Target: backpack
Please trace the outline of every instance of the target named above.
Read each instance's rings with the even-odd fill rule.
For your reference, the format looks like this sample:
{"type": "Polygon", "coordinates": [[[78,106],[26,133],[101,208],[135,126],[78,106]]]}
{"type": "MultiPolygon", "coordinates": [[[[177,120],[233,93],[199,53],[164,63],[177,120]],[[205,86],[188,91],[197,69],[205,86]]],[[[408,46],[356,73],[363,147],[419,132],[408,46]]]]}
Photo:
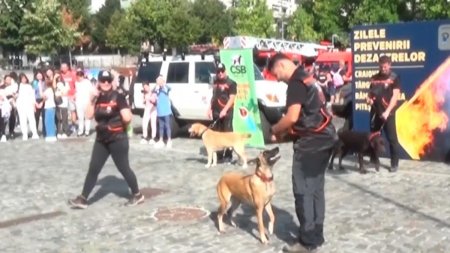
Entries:
{"type": "Polygon", "coordinates": [[[335,72],[331,72],[333,71],[329,72],[331,73],[334,86],[337,87],[341,86],[345,83],[344,82],[342,75],[340,73],[341,69],[339,69],[335,72]]]}

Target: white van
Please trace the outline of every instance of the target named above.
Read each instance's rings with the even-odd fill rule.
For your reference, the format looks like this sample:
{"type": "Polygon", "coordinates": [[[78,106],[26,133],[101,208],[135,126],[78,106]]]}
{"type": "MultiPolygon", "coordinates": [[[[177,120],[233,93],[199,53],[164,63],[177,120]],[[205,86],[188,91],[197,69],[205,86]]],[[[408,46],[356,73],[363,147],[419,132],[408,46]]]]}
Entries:
{"type": "MultiPolygon", "coordinates": [[[[212,95],[212,87],[210,80],[212,76],[216,73],[216,65],[214,56],[210,55],[205,56],[199,55],[188,55],[184,57],[178,56],[173,57],[169,56],[165,59],[161,56],[149,58],[148,62],[143,62],[138,69],[135,81],[130,88],[130,103],[133,113],[142,115],[144,108],[142,82],[147,81],[151,83],[156,82],[156,78],[160,75],[164,76],[167,81],[167,85],[171,87],[171,93],[172,109],[174,116],[172,122],[172,135],[176,136],[179,128],[189,123],[196,121],[209,121],[207,114],[212,95]]],[[[285,110],[286,94],[287,85],[282,82],[264,80],[261,73],[258,68],[254,65],[256,90],[259,108],[261,112],[261,122],[264,135],[266,141],[270,140],[270,135],[269,130],[271,125],[277,122],[281,117],[285,110]]]]}

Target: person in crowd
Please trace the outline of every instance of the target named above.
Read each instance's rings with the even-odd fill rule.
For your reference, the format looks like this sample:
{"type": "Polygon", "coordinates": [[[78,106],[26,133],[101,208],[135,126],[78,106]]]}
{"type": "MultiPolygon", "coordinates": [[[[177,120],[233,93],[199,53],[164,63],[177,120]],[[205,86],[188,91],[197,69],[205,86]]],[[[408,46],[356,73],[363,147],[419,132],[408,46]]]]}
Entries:
{"type": "Polygon", "coordinates": [[[28,78],[23,72],[19,76],[19,81],[20,81],[18,93],[16,102],[20,125],[22,134],[22,138],[24,141],[28,140],[28,130],[31,130],[33,140],[39,138],[36,127],[35,117],[34,112],[35,114],[36,106],[35,91],[29,82],[28,78]]]}
{"type": "Polygon", "coordinates": [[[76,90],[75,85],[75,83],[77,79],[75,72],[71,70],[70,65],[66,62],[62,62],[61,66],[60,67],[60,75],[65,84],[69,86],[69,90],[67,94],[68,102],[68,107],[67,105],[69,115],[70,117],[70,134],[74,133],[76,132],[77,118],[75,99],[76,90]]]}
{"type": "Polygon", "coordinates": [[[90,95],[93,91],[94,87],[92,85],[91,80],[87,79],[83,69],[77,69],[77,80],[75,83],[75,91],[76,89],[75,98],[75,105],[77,113],[78,123],[78,136],[89,136],[91,127],[91,120],[86,117],[86,110],[90,102],[90,95]]]}
{"type": "MultiPolygon", "coordinates": [[[[46,87],[44,76],[44,75],[41,71],[37,71],[34,76],[34,79],[32,83],[32,86],[35,92],[36,106],[35,115],[36,129],[38,129],[40,120],[41,116],[42,118],[42,122],[45,122],[44,121],[44,114],[43,105],[44,107],[43,93],[46,87]]],[[[44,124],[45,123],[42,123],[42,131],[43,135],[45,133],[44,124]]]]}
{"type": "Polygon", "coordinates": [[[44,114],[45,136],[45,141],[49,142],[53,142],[57,140],[56,125],[56,110],[55,95],[53,83],[54,77],[53,75],[51,80],[49,76],[46,82],[46,87],[43,93],[44,105],[44,114]]]}
{"type": "Polygon", "coordinates": [[[351,76],[350,78],[347,74],[347,68],[345,62],[346,61],[340,60],[337,68],[330,72],[332,76],[332,80],[334,88],[334,94],[335,94],[332,98],[332,103],[340,103],[340,90],[343,86],[351,81],[351,76]]]}
{"type": "Polygon", "coordinates": [[[279,140],[284,133],[289,132],[294,136],[292,174],[293,191],[295,202],[295,209],[300,225],[299,241],[282,249],[286,252],[308,252],[315,249],[324,243],[323,227],[325,218],[325,196],[324,192],[325,178],[325,172],[333,149],[337,140],[336,131],[332,123],[319,94],[319,90],[315,85],[316,79],[302,67],[297,67],[285,54],[277,53],[270,61],[268,65],[269,70],[280,80],[288,83],[286,102],[287,113],[271,129],[273,142],[279,140]]]}
{"type": "Polygon", "coordinates": [[[6,88],[6,84],[5,80],[7,79],[8,75],[6,75],[0,82],[0,142],[7,142],[6,129],[10,115],[12,109],[8,96],[6,88]]]}
{"type": "Polygon", "coordinates": [[[9,139],[14,139],[15,137],[15,129],[17,121],[17,111],[16,104],[17,94],[19,86],[17,82],[16,83],[17,78],[18,78],[16,73],[15,72],[11,72],[8,76],[7,74],[4,79],[5,91],[7,98],[10,103],[11,107],[11,109],[8,121],[9,135],[9,139]]]}
{"type": "Polygon", "coordinates": [[[56,123],[57,139],[64,139],[68,137],[69,129],[68,121],[69,113],[68,107],[69,105],[69,100],[68,95],[70,88],[68,84],[61,78],[60,74],[55,74],[53,81],[53,86],[55,99],[56,111],[56,123]]]}
{"type": "Polygon", "coordinates": [[[156,101],[156,106],[158,121],[159,129],[159,133],[160,137],[158,142],[155,145],[155,147],[160,148],[164,146],[164,135],[167,139],[166,144],[167,149],[172,147],[171,134],[171,118],[172,116],[171,103],[169,95],[171,89],[166,84],[164,77],[160,76],[156,79],[156,86],[154,90],[157,98],[156,101]]]}
{"type": "MultiPolygon", "coordinates": [[[[208,118],[216,122],[216,123],[213,127],[214,130],[222,132],[232,132],[233,130],[232,124],[233,116],[233,109],[235,97],[237,93],[237,84],[227,76],[226,69],[224,63],[218,63],[216,71],[216,78],[214,81],[213,94],[208,112],[208,118]]],[[[218,159],[226,163],[231,163],[232,159],[232,155],[233,151],[231,149],[226,149],[223,153],[218,151],[217,155],[218,159]]]]}
{"type": "Polygon", "coordinates": [[[321,89],[326,98],[327,97],[327,94],[330,98],[331,101],[331,95],[333,91],[331,90],[330,89],[330,83],[332,82],[332,78],[330,72],[329,66],[327,65],[319,67],[319,69],[317,75],[317,81],[321,89]]]}
{"type": "Polygon", "coordinates": [[[145,107],[142,122],[143,139],[141,141],[142,144],[149,144],[153,145],[155,144],[157,120],[157,114],[156,103],[157,99],[156,94],[151,90],[153,90],[148,82],[143,82],[144,95],[144,99],[145,107]],[[151,130],[151,136],[150,140],[147,140],[149,132],[151,130]],[[150,130],[148,128],[150,122],[150,130]]]}
{"type": "Polygon", "coordinates": [[[127,205],[134,206],[144,202],[144,195],[140,192],[135,174],[129,164],[129,141],[126,132],[126,126],[131,122],[132,114],[124,96],[113,89],[112,83],[113,79],[112,73],[104,70],[99,72],[98,81],[98,89],[95,90],[90,97],[90,103],[86,111],[87,118],[95,118],[97,123],[96,130],[96,137],[93,148],[91,159],[81,195],[69,200],[69,204],[74,208],[85,209],[88,205],[88,198],[96,183],[99,175],[108,157],[111,156],[117,168],[125,179],[131,191],[132,195],[127,205]]]}

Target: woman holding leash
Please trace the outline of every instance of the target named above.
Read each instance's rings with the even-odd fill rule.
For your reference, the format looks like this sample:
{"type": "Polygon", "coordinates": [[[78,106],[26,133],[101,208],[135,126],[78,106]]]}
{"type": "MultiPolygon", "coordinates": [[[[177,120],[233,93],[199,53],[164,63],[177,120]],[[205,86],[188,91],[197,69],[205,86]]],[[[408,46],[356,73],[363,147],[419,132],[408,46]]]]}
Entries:
{"type": "Polygon", "coordinates": [[[140,192],[135,174],[131,169],[129,163],[129,142],[126,130],[127,125],[130,123],[132,116],[131,111],[124,96],[113,89],[113,75],[108,71],[103,70],[99,72],[98,81],[98,90],[92,93],[90,105],[86,108],[86,114],[87,118],[93,118],[97,121],[96,132],[97,133],[88,170],[83,189],[81,194],[74,199],[69,200],[69,204],[74,208],[85,209],[88,205],[87,200],[96,183],[98,176],[102,169],[107,159],[110,155],[118,169],[126,181],[132,192],[132,196],[127,204],[129,206],[134,206],[144,202],[144,196],[140,192]]]}

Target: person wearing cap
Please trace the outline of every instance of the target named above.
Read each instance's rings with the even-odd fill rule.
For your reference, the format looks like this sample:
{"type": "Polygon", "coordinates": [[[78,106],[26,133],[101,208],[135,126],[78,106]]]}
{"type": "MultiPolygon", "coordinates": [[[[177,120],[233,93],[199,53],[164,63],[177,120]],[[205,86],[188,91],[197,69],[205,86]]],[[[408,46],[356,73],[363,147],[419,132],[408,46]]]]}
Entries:
{"type": "MultiPolygon", "coordinates": [[[[214,80],[213,94],[208,112],[208,117],[213,120],[217,122],[214,127],[215,130],[225,132],[229,132],[233,131],[232,125],[233,109],[234,102],[237,91],[237,84],[227,76],[225,64],[219,63],[217,67],[216,79],[214,80]]],[[[232,162],[232,150],[226,149],[221,158],[222,158],[224,162],[232,162]]],[[[218,153],[219,160],[221,155],[219,151],[218,153]]]]}
{"type": "Polygon", "coordinates": [[[284,247],[283,252],[309,252],[324,244],[323,227],[325,216],[325,197],[324,193],[325,173],[331,154],[337,140],[336,131],[331,121],[331,117],[326,110],[319,95],[319,89],[315,86],[316,80],[301,66],[297,66],[286,56],[280,53],[272,58],[268,65],[269,70],[280,80],[288,84],[286,99],[287,112],[271,129],[273,141],[280,140],[282,135],[287,132],[291,134],[294,140],[293,150],[292,179],[296,213],[300,224],[298,243],[284,247]]]}
{"type": "Polygon", "coordinates": [[[140,192],[135,174],[129,164],[129,142],[126,130],[127,125],[131,122],[132,114],[130,109],[124,96],[113,89],[113,75],[108,71],[103,70],[99,72],[98,81],[98,89],[92,92],[90,99],[90,103],[87,108],[86,113],[87,118],[95,118],[97,123],[96,130],[96,137],[93,148],[90,164],[81,195],[69,200],[69,204],[74,208],[85,209],[88,205],[87,200],[96,183],[98,176],[102,169],[106,161],[110,155],[119,171],[125,179],[131,191],[132,195],[127,205],[134,206],[144,202],[144,195],[140,192]]]}

